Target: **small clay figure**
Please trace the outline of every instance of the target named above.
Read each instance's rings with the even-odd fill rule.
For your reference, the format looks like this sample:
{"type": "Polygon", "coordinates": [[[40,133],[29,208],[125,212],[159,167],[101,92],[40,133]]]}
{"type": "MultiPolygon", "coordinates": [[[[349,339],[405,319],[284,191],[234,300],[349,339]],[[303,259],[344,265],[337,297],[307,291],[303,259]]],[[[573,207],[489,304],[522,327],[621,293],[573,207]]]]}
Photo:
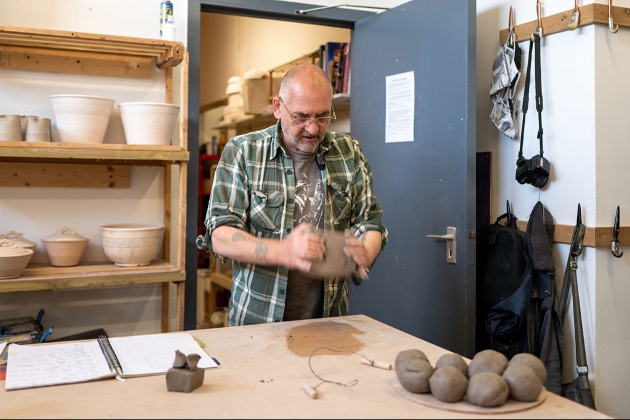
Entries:
{"type": "Polygon", "coordinates": [[[176,350],[174,363],[172,368],[169,369],[166,374],[167,391],[184,392],[188,393],[199,387],[203,383],[205,370],[197,368],[198,362],[201,357],[197,354],[191,354],[187,356],[179,350],[176,350]]]}
{"type": "Polygon", "coordinates": [[[484,372],[493,372],[500,376],[502,375],[508,364],[508,359],[504,354],[492,349],[486,349],[475,354],[468,367],[468,377],[470,378],[477,373],[484,372]]]}
{"type": "Polygon", "coordinates": [[[462,400],[466,392],[469,380],[465,374],[457,367],[453,365],[444,365],[443,367],[437,368],[429,379],[430,389],[431,392],[434,397],[443,402],[452,403],[462,400]]]}
{"type": "Polygon", "coordinates": [[[456,353],[449,353],[441,356],[437,361],[435,366],[436,370],[443,366],[450,365],[457,367],[466,377],[468,372],[468,365],[462,356],[456,353]]]}
{"type": "Polygon", "coordinates": [[[509,397],[514,400],[524,402],[532,402],[536,400],[542,391],[543,385],[536,373],[529,367],[523,364],[517,363],[511,363],[507,368],[503,374],[503,377],[508,384],[509,388],[509,397]]]}
{"type": "Polygon", "coordinates": [[[493,372],[485,371],[477,373],[470,377],[466,393],[466,397],[469,402],[478,406],[485,407],[494,407],[502,405],[506,402],[509,394],[509,386],[505,379],[501,376],[493,372]]]}
{"type": "Polygon", "coordinates": [[[426,356],[422,351],[415,349],[401,351],[397,356],[395,362],[395,370],[400,383],[407,391],[414,393],[426,393],[430,392],[429,379],[435,370],[428,360],[426,356]]]}
{"type": "Polygon", "coordinates": [[[534,371],[544,385],[547,378],[547,373],[545,365],[538,357],[532,354],[528,353],[520,353],[513,356],[509,361],[508,366],[513,363],[520,363],[525,365],[529,367],[534,371]]]}

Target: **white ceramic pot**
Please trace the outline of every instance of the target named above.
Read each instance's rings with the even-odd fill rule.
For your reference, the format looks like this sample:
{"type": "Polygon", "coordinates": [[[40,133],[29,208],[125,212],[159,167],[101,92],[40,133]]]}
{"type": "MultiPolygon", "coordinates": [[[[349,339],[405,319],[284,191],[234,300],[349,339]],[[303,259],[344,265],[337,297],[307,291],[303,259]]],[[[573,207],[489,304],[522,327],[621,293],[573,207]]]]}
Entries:
{"type": "Polygon", "coordinates": [[[162,247],[165,225],[159,225],[138,224],[130,223],[122,223],[120,224],[114,224],[104,225],[100,227],[103,250],[108,259],[118,266],[142,266],[149,265],[153,259],[156,259],[160,253],[162,247]]]}
{"type": "Polygon", "coordinates": [[[19,247],[12,241],[7,239],[0,239],[0,279],[7,279],[20,277],[35,252],[33,250],[19,247]]]}
{"type": "Polygon", "coordinates": [[[140,145],[170,145],[179,114],[179,106],[167,103],[147,102],[125,102],[118,105],[125,134],[127,144],[140,145]]]}
{"type": "Polygon", "coordinates": [[[77,234],[75,231],[67,227],[64,227],[53,234],[41,240],[48,255],[51,265],[59,267],[63,267],[74,266],[78,264],[89,240],[89,239],[77,234]]]}
{"type": "Polygon", "coordinates": [[[58,135],[61,142],[82,143],[102,143],[106,132],[113,105],[115,101],[109,98],[85,95],[60,94],[49,96],[55,118],[58,135]]]}
{"type": "Polygon", "coordinates": [[[37,244],[23,237],[23,233],[19,232],[11,231],[4,234],[0,234],[0,240],[5,239],[12,241],[16,246],[32,250],[35,250],[37,244]]]}

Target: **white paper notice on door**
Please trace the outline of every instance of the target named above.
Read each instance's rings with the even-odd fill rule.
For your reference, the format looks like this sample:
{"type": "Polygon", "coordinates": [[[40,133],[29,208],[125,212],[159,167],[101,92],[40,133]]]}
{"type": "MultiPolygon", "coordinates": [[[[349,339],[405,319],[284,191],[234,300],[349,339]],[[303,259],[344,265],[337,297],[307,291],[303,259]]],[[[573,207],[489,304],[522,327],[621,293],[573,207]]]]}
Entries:
{"type": "Polygon", "coordinates": [[[414,141],[414,117],[415,99],[414,95],[415,87],[414,72],[412,71],[386,77],[386,143],[414,141]]]}

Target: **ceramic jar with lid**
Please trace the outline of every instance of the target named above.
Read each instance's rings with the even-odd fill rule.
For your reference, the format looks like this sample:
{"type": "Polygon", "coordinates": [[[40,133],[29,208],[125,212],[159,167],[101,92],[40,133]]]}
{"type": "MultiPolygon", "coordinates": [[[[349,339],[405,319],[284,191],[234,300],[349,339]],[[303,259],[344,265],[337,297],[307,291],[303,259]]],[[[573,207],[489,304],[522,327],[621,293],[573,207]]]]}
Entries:
{"type": "Polygon", "coordinates": [[[72,228],[64,227],[53,234],[41,240],[48,255],[51,265],[59,267],[63,267],[74,266],[78,264],[89,240],[89,239],[77,234],[72,228]]]}
{"type": "Polygon", "coordinates": [[[0,240],[7,239],[13,242],[17,246],[23,248],[29,249],[34,251],[37,244],[23,237],[23,233],[21,232],[11,231],[0,235],[0,240]]]}

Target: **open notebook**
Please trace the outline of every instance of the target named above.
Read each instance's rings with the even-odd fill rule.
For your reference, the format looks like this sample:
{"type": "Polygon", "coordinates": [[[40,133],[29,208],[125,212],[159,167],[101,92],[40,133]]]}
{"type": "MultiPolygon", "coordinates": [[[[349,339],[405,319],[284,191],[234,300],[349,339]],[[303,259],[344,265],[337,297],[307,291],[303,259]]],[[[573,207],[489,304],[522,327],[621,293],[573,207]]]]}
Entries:
{"type": "Polygon", "coordinates": [[[9,345],[5,385],[5,389],[9,390],[38,387],[83,382],[116,377],[116,365],[118,361],[122,378],[164,374],[171,368],[175,359],[176,349],[187,355],[195,353],[201,356],[197,368],[214,368],[219,365],[207,354],[190,334],[185,332],[168,333],[109,338],[100,343],[98,339],[93,340],[20,345],[16,344],[9,345]],[[111,346],[111,350],[101,347],[108,341],[111,346]]]}

